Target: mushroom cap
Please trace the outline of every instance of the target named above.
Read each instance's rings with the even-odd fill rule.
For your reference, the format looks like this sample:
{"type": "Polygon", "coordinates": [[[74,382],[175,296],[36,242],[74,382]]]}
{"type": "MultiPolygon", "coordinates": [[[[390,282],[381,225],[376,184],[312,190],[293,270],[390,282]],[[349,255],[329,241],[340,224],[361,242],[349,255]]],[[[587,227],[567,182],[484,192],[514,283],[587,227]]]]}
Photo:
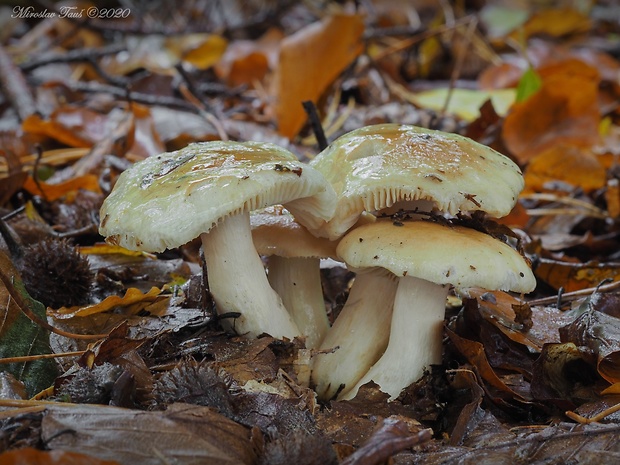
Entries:
{"type": "Polygon", "coordinates": [[[286,204],[300,222],[312,225],[331,217],[335,206],[335,193],[319,171],[301,162],[289,151],[270,143],[215,141],[191,144],[180,150],[150,157],[135,164],[120,175],[110,195],[105,199],[100,212],[101,221],[99,233],[107,237],[106,241],[129,249],[156,252],[182,245],[204,233],[228,216],[276,204],[286,204]]]}
{"type": "Polygon", "coordinates": [[[410,221],[397,223],[387,220],[378,220],[377,222],[358,227],[343,237],[337,248],[337,252],[341,259],[351,266],[356,268],[371,267],[383,267],[398,276],[410,276],[424,279],[437,284],[451,284],[460,289],[474,287],[482,287],[489,290],[500,290],[524,293],[530,292],[536,287],[536,280],[528,264],[520,254],[510,246],[491,236],[473,229],[460,226],[442,225],[428,221],[410,221]]]}
{"type": "Polygon", "coordinates": [[[452,214],[481,210],[493,217],[503,217],[511,211],[524,184],[520,168],[507,157],[492,149],[463,136],[409,125],[383,124],[364,127],[341,136],[311,161],[310,165],[322,172],[335,189],[338,200],[334,217],[313,233],[333,239],[345,233],[362,211],[376,211],[389,207],[398,201],[429,200],[433,201],[437,209],[452,214]]]}
{"type": "Polygon", "coordinates": [[[287,210],[280,206],[273,206],[253,212],[250,217],[250,222],[252,229],[252,235],[255,248],[260,255],[269,256],[274,255],[286,258],[336,258],[336,250],[337,242],[322,238],[318,238],[310,233],[307,229],[297,222],[287,210]]]}

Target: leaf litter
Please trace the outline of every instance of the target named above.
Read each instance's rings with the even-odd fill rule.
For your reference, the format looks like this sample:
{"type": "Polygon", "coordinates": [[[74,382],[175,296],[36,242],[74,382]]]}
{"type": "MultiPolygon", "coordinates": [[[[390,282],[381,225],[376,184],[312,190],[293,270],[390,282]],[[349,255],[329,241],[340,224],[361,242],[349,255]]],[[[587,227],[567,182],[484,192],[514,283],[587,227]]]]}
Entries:
{"type": "MultiPolygon", "coordinates": [[[[275,2],[274,7],[223,1],[217,8],[186,2],[158,10],[133,2],[118,2],[119,11],[131,11],[127,18],[80,22],[59,18],[58,9],[50,18],[12,18],[9,7],[1,7],[0,80],[3,92],[0,135],[0,270],[6,278],[0,288],[0,352],[3,358],[0,381],[0,458],[3,463],[81,463],[167,463],[330,464],[431,463],[616,463],[619,457],[620,351],[618,247],[620,206],[618,152],[618,50],[611,38],[619,32],[612,1],[543,9],[492,2],[480,8],[419,1],[400,4],[374,0],[369,4],[275,2]],[[371,382],[352,401],[317,401],[309,378],[312,353],[301,340],[281,341],[265,335],[253,341],[224,331],[205,285],[198,242],[156,255],[135,254],[103,244],[96,231],[99,206],[121,172],[140,159],[198,141],[222,139],[276,142],[308,161],[319,151],[302,102],[313,102],[329,140],[358,127],[383,122],[399,122],[466,134],[510,156],[524,170],[526,187],[513,213],[501,220],[531,262],[538,281],[537,291],[527,296],[472,289],[465,295],[451,295],[446,317],[443,360],[392,402],[371,382]],[[22,305],[57,330],[50,332],[24,315],[22,305]],[[48,281],[35,272],[49,266],[48,281]]],[[[327,263],[321,268],[326,305],[332,322],[344,303],[353,275],[339,264],[327,263]]]]}

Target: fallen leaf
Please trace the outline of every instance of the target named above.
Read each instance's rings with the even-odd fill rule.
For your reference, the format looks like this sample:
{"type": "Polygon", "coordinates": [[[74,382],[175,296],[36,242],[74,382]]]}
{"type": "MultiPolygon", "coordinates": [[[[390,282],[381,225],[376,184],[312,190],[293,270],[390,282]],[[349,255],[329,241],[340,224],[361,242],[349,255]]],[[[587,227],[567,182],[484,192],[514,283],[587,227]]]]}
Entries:
{"type": "Polygon", "coordinates": [[[101,194],[98,176],[87,174],[72,178],[66,181],[57,183],[48,183],[44,181],[35,182],[32,176],[28,176],[23,187],[31,194],[41,196],[51,202],[59,199],[72,192],[82,189],[88,190],[97,193],[101,194]]]}
{"type": "Polygon", "coordinates": [[[100,460],[95,458],[78,452],[71,452],[59,450],[49,451],[40,450],[29,447],[7,451],[0,455],[0,462],[4,465],[81,465],[87,463],[90,465],[120,465],[118,461],[100,460]]]}
{"type": "Polygon", "coordinates": [[[47,404],[48,411],[42,421],[42,437],[49,449],[80,452],[105,460],[113,459],[125,464],[160,465],[162,461],[182,465],[233,465],[254,463],[254,454],[250,443],[249,430],[217,413],[212,408],[183,404],[173,404],[162,412],[151,412],[93,405],[57,406],[47,404]],[[62,434],[70,430],[73,434],[62,434]]]}
{"type": "Polygon", "coordinates": [[[544,258],[541,258],[537,266],[534,270],[536,277],[547,283],[556,290],[562,288],[565,292],[569,292],[598,286],[603,281],[609,279],[617,280],[620,279],[620,263],[609,262],[603,263],[599,263],[594,261],[586,263],[578,263],[566,262],[544,258]]]}
{"type": "Polygon", "coordinates": [[[210,34],[203,38],[201,42],[182,54],[182,60],[201,70],[204,70],[212,66],[218,62],[226,50],[228,43],[226,39],[216,34],[210,34]]]}
{"type": "Polygon", "coordinates": [[[364,30],[364,21],[361,15],[334,14],[327,17],[322,21],[311,24],[282,40],[279,59],[275,79],[275,113],[280,134],[292,139],[299,131],[307,119],[301,103],[308,100],[316,102],[327,87],[362,51],[362,34],[364,30]]]}
{"type": "Polygon", "coordinates": [[[587,193],[605,186],[607,177],[606,170],[597,157],[590,149],[559,143],[531,157],[524,173],[524,178],[526,186],[524,192],[537,192],[544,191],[551,184],[559,181],[582,189],[587,193]]]}
{"type": "Polygon", "coordinates": [[[521,164],[525,164],[537,154],[554,145],[561,143],[588,147],[599,141],[598,125],[601,119],[597,101],[599,80],[597,70],[577,60],[569,60],[547,70],[539,70],[542,80],[542,87],[526,100],[513,105],[505,119],[502,133],[505,145],[521,164]]]}
{"type": "Polygon", "coordinates": [[[126,311],[130,314],[137,312],[158,300],[169,296],[161,296],[162,290],[156,287],[152,287],[146,294],[135,288],[128,288],[123,297],[114,295],[109,296],[99,303],[85,306],[63,307],[56,310],[49,308],[49,315],[57,319],[64,319],[76,317],[83,317],[110,310],[115,307],[132,307],[126,311]]]}
{"type": "Polygon", "coordinates": [[[525,39],[535,35],[542,35],[556,37],[587,32],[591,27],[591,22],[589,17],[573,8],[565,7],[567,8],[556,8],[544,9],[537,12],[528,19],[522,27],[514,31],[511,36],[514,40],[525,39]]]}
{"type": "Polygon", "coordinates": [[[473,121],[480,116],[480,109],[487,100],[491,100],[494,108],[498,115],[505,116],[514,102],[516,93],[514,89],[481,90],[441,88],[418,93],[411,93],[408,100],[416,106],[441,112],[449,96],[449,104],[446,110],[449,113],[454,114],[466,121],[473,121]]]}
{"type": "Polygon", "coordinates": [[[49,137],[71,147],[81,148],[86,147],[90,147],[95,143],[100,141],[107,135],[107,116],[84,107],[65,106],[56,110],[50,115],[48,119],[42,119],[39,115],[35,114],[31,115],[23,121],[22,127],[25,132],[49,137]]]}

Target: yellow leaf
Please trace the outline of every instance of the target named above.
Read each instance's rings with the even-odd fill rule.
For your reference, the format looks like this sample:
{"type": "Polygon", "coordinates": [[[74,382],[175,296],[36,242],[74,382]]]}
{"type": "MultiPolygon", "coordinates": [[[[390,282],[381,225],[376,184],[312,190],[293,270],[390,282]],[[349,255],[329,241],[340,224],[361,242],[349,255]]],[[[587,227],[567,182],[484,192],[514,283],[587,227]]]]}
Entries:
{"type": "Polygon", "coordinates": [[[212,66],[218,62],[226,50],[228,41],[219,35],[209,35],[204,41],[184,54],[183,59],[184,61],[189,63],[198,69],[203,70],[212,66]]]}
{"type": "Polygon", "coordinates": [[[535,14],[524,24],[522,29],[515,30],[511,35],[513,39],[517,40],[521,37],[528,38],[535,35],[545,35],[555,37],[560,37],[575,33],[583,33],[589,31],[591,27],[591,21],[587,16],[571,8],[559,8],[557,9],[549,9],[540,11],[535,14]]]}
{"type": "MultiPolygon", "coordinates": [[[[464,89],[453,89],[449,104],[447,110],[448,113],[454,114],[463,119],[470,122],[479,117],[479,109],[486,100],[491,99],[494,108],[497,114],[504,117],[514,102],[516,93],[515,89],[480,90],[464,89]]],[[[408,94],[408,100],[415,105],[422,108],[438,111],[442,110],[449,93],[449,88],[439,88],[423,92],[408,94]]]]}
{"type": "Polygon", "coordinates": [[[101,193],[97,176],[88,174],[82,176],[76,177],[60,183],[54,184],[50,184],[39,180],[38,185],[30,175],[24,183],[24,188],[30,193],[34,195],[41,195],[49,201],[54,201],[64,196],[69,193],[82,189],[98,193],[101,193]]]}
{"type": "Polygon", "coordinates": [[[144,305],[137,307],[132,307],[132,313],[136,313],[142,308],[151,304],[159,298],[162,291],[158,287],[153,287],[145,294],[138,289],[134,288],[129,288],[123,297],[113,295],[106,298],[98,304],[89,305],[82,307],[78,306],[70,307],[63,307],[57,310],[48,309],[48,313],[56,319],[66,319],[76,317],[83,317],[98,313],[104,312],[110,310],[115,307],[129,307],[139,303],[144,305]]]}
{"type": "Polygon", "coordinates": [[[308,100],[316,102],[325,90],[333,81],[362,51],[362,34],[364,30],[363,16],[339,14],[330,16],[319,22],[309,25],[282,41],[275,79],[275,111],[279,132],[286,137],[292,138],[298,133],[306,120],[306,116],[301,102],[308,100]]]}
{"type": "Polygon", "coordinates": [[[80,247],[80,254],[91,255],[118,254],[129,256],[143,256],[145,255],[150,256],[152,255],[141,251],[133,251],[120,246],[103,243],[99,243],[92,246],[88,246],[80,247]]]}

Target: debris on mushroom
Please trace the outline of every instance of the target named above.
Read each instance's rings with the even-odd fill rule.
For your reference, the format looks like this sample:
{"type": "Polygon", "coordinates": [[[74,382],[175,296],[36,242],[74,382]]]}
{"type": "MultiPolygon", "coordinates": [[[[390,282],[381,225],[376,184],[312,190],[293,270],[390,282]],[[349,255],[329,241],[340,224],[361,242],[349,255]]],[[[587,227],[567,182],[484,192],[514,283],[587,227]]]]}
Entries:
{"type": "Polygon", "coordinates": [[[137,163],[121,174],[114,188],[102,205],[100,232],[108,242],[134,250],[157,252],[180,246],[197,237],[201,237],[210,288],[219,314],[237,313],[241,316],[227,322],[237,333],[252,336],[267,333],[275,337],[293,338],[302,335],[276,292],[269,286],[262,262],[253,245],[249,217],[250,211],[275,204],[283,204],[303,224],[313,227],[332,216],[335,202],[333,190],[318,171],[302,163],[289,151],[269,143],[217,141],[191,144],[181,150],[150,157],[137,163]]]}
{"type": "Polygon", "coordinates": [[[315,237],[296,221],[290,213],[280,205],[253,212],[250,216],[254,246],[260,255],[266,257],[269,283],[280,296],[285,306],[305,338],[306,348],[314,348],[319,345],[330,326],[323,295],[320,271],[320,260],[324,258],[336,258],[336,250],[337,242],[315,237]]]}
{"type": "Polygon", "coordinates": [[[351,267],[382,267],[398,277],[398,285],[394,301],[388,345],[381,357],[354,386],[347,386],[339,398],[346,399],[354,397],[360,386],[372,380],[394,399],[406,387],[421,377],[425,368],[432,364],[440,364],[442,353],[442,333],[446,300],[451,285],[458,289],[480,287],[490,290],[500,290],[528,293],[535,288],[536,280],[526,260],[515,250],[505,243],[479,231],[461,226],[443,225],[428,221],[405,221],[400,227],[387,220],[379,220],[375,223],[358,227],[342,238],[337,249],[338,255],[351,267]]]}
{"type": "Polygon", "coordinates": [[[334,187],[338,199],[335,213],[331,219],[312,232],[318,235],[335,239],[341,236],[355,224],[362,211],[377,212],[389,207],[399,201],[427,200],[432,202],[435,210],[453,215],[481,210],[498,219],[511,211],[524,184],[521,170],[510,159],[490,148],[463,136],[409,125],[384,124],[364,127],[350,132],[338,138],[311,161],[310,165],[319,170],[334,187]]]}

